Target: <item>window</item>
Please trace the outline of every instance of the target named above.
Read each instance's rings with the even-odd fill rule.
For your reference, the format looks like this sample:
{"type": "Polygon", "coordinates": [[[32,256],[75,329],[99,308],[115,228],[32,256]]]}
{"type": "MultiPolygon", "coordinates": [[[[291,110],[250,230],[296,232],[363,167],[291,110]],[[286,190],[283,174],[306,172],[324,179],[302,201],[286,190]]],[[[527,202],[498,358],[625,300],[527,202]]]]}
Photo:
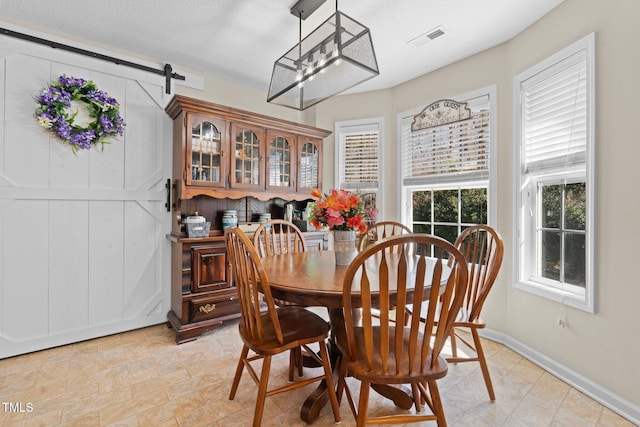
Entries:
{"type": "Polygon", "coordinates": [[[449,189],[411,189],[412,219],[412,230],[417,233],[425,233],[440,236],[453,243],[462,230],[469,226],[477,224],[487,224],[487,187],[483,185],[475,188],[468,186],[459,186],[449,189]]]}
{"type": "Polygon", "coordinates": [[[495,98],[495,86],[454,98],[457,102],[466,103],[471,112],[469,119],[412,131],[412,121],[423,108],[401,113],[398,118],[401,144],[402,198],[401,202],[403,222],[411,225],[413,231],[437,235],[453,242],[462,230],[470,225],[495,223],[489,212],[495,212],[492,188],[494,184],[491,178],[495,173],[495,142],[491,130],[495,126],[491,100],[495,98]]]}
{"type": "Polygon", "coordinates": [[[355,191],[363,195],[363,199],[365,203],[365,208],[381,207],[380,188],[382,165],[381,150],[382,146],[383,124],[382,118],[336,122],[336,158],[339,162],[336,166],[336,183],[338,188],[355,191]]]}
{"type": "Polygon", "coordinates": [[[514,78],[515,131],[516,151],[515,223],[517,227],[516,262],[517,266],[516,287],[590,312],[594,311],[593,290],[593,260],[594,238],[593,228],[594,186],[593,160],[594,146],[594,107],[595,103],[594,80],[594,35],[591,34],[514,78]]]}

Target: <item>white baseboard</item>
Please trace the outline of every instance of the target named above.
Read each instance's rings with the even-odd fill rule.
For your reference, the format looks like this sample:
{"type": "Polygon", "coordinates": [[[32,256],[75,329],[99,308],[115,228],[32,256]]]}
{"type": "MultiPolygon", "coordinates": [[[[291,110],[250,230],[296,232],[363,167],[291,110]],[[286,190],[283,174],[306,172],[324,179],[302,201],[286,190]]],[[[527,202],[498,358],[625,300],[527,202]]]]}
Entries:
{"type": "Polygon", "coordinates": [[[619,396],[607,389],[552,359],[505,334],[488,329],[479,331],[481,336],[504,345],[581,392],[635,424],[640,426],[640,406],[637,405],[619,396]]]}

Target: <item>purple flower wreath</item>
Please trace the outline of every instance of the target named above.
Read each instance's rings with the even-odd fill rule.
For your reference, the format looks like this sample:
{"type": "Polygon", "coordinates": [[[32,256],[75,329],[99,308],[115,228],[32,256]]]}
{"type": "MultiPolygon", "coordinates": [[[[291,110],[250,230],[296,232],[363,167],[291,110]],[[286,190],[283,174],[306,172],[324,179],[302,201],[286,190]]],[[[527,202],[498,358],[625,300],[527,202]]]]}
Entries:
{"type": "Polygon", "coordinates": [[[36,116],[42,126],[52,131],[65,143],[70,144],[74,154],[80,149],[89,149],[94,145],[100,145],[103,150],[105,145],[110,143],[110,138],[123,135],[125,123],[119,113],[119,103],[106,93],[97,89],[93,81],[62,75],[45,89],[41,93],[36,99],[38,106],[36,110],[36,116]],[[81,107],[85,107],[91,121],[85,124],[74,122],[80,111],[72,111],[72,102],[78,102],[81,107]]]}

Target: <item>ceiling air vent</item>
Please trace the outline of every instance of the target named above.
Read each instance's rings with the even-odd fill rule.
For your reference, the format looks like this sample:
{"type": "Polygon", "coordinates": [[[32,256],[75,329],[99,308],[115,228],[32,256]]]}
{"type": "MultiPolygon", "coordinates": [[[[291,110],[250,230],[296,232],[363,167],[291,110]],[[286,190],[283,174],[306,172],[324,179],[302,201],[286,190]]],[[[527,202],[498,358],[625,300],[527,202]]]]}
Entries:
{"type": "Polygon", "coordinates": [[[410,46],[418,47],[423,45],[430,41],[440,37],[446,34],[447,32],[445,28],[441,26],[432,29],[408,41],[407,44],[412,45],[410,46]]]}

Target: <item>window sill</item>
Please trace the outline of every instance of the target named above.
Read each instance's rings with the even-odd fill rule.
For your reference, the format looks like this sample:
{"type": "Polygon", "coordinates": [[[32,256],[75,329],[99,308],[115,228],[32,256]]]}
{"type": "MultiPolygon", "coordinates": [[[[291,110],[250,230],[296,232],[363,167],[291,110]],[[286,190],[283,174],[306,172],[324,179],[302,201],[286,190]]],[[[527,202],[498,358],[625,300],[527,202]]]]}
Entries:
{"type": "Polygon", "coordinates": [[[531,281],[519,281],[514,284],[514,288],[539,296],[558,303],[591,313],[595,313],[593,301],[586,292],[581,295],[575,293],[545,285],[531,281]]]}

